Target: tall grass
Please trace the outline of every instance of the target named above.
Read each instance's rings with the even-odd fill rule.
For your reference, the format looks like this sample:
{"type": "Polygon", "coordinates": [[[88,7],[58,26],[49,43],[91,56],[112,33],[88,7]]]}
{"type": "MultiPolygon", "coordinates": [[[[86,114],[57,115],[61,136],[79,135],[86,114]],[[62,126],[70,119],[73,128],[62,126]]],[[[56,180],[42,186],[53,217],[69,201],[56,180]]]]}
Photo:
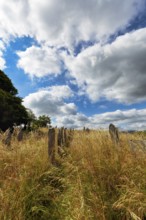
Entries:
{"type": "Polygon", "coordinates": [[[36,135],[32,133],[26,136],[24,142],[18,142],[16,139],[12,140],[11,149],[7,149],[1,142],[0,147],[0,205],[0,219],[24,219],[23,215],[25,203],[24,201],[26,197],[30,190],[34,187],[36,178],[44,172],[44,170],[47,170],[49,166],[48,163],[46,143],[47,141],[47,137],[45,134],[43,138],[37,139],[36,135]]]}
{"type": "Polygon", "coordinates": [[[115,146],[110,140],[107,133],[102,131],[100,132],[93,132],[89,134],[83,133],[76,133],[73,141],[71,145],[71,155],[72,159],[76,164],[81,182],[83,196],[84,200],[85,212],[85,216],[89,217],[86,219],[108,219],[106,220],[115,219],[133,219],[137,220],[140,219],[144,219],[144,213],[146,213],[146,155],[143,151],[139,150],[135,152],[131,152],[128,143],[128,138],[138,138],[136,137],[127,137],[126,135],[122,135],[121,140],[121,146],[115,146]]]}
{"type": "Polygon", "coordinates": [[[42,135],[38,137],[37,133],[32,133],[25,137],[23,141],[19,143],[15,138],[12,141],[11,150],[7,149],[0,141],[0,219],[3,220],[49,220],[97,220],[137,220],[145,218],[146,210],[146,154],[140,148],[135,151],[131,151],[128,142],[129,139],[133,139],[142,138],[139,136],[128,136],[124,134],[121,135],[121,142],[120,146],[115,146],[111,141],[107,132],[101,131],[92,131],[88,133],[81,131],[75,131],[73,139],[69,147],[65,149],[65,152],[62,158],[56,157],[56,166],[51,166],[48,159],[47,138],[47,131],[43,131],[42,135]]]}

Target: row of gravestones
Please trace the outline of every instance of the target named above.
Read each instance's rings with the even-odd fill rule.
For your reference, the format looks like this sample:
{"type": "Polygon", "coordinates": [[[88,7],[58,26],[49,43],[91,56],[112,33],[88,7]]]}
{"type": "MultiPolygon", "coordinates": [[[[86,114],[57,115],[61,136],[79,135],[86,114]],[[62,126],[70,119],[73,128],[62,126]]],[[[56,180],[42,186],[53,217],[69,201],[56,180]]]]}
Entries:
{"type": "MultiPolygon", "coordinates": [[[[6,146],[10,146],[11,145],[12,135],[14,134],[17,138],[17,139],[19,142],[23,140],[23,136],[24,132],[25,129],[21,127],[19,128],[15,127],[17,128],[8,128],[4,134],[4,138],[3,136],[2,141],[6,146]]],[[[58,140],[58,146],[63,146],[65,142],[66,147],[68,145],[70,140],[68,138],[68,133],[74,132],[73,131],[73,129],[68,130],[68,129],[63,127],[59,129],[57,129],[58,131],[58,137],[57,142],[58,140]]],[[[90,132],[90,129],[84,127],[83,130],[84,131],[88,133],[90,132]]]]}
{"type": "MultiPolygon", "coordinates": [[[[54,128],[50,128],[48,134],[48,153],[51,164],[55,164],[55,157],[57,153],[60,155],[61,155],[63,151],[63,147],[68,147],[70,143],[71,139],[72,141],[74,131],[73,130],[69,130],[63,127],[60,129],[54,128]]],[[[109,127],[109,131],[111,138],[114,143],[115,144],[119,144],[119,133],[117,128],[112,124],[110,124],[109,127]]],[[[89,129],[84,127],[83,130],[85,132],[89,133],[90,131],[89,129]]]]}
{"type": "MultiPolygon", "coordinates": [[[[48,153],[50,161],[53,164],[55,164],[55,156],[57,152],[60,156],[62,154],[63,148],[61,147],[68,147],[73,136],[73,130],[69,130],[65,128],[62,127],[61,129],[54,128],[50,128],[48,134],[48,153]]],[[[109,127],[109,131],[112,141],[116,144],[120,143],[119,142],[119,136],[118,129],[112,124],[110,124],[109,127]]],[[[90,131],[89,129],[84,127],[83,130],[85,132],[89,133],[90,131]]]]}
{"type": "MultiPolygon", "coordinates": [[[[52,155],[52,148],[55,148],[53,146],[58,146],[58,152],[62,150],[61,146],[68,146],[72,138],[73,134],[73,130],[69,130],[65,128],[61,128],[59,129],[55,128],[51,128],[50,130],[49,128],[49,141],[48,146],[50,146],[52,147],[49,147],[49,155],[52,155]]],[[[6,131],[4,136],[3,143],[8,146],[10,146],[11,142],[12,134],[15,133],[16,133],[17,139],[18,141],[22,141],[23,137],[24,130],[21,126],[18,130],[18,128],[13,128],[15,129],[10,128],[6,131]]],[[[109,133],[114,144],[119,145],[120,141],[119,137],[119,133],[117,128],[115,125],[111,124],[109,126],[109,133]]],[[[146,140],[130,140],[129,143],[131,149],[134,150],[138,146],[136,145],[141,145],[143,150],[145,151],[146,149],[146,140]]],[[[83,130],[83,131],[90,132],[90,130],[84,127],[83,130]]]]}
{"type": "MultiPolygon", "coordinates": [[[[23,140],[24,130],[25,129],[21,127],[19,128],[15,127],[17,128],[8,128],[4,134],[2,135],[1,136],[2,141],[6,146],[10,146],[11,145],[12,135],[14,135],[17,139],[19,142],[23,140]]],[[[73,133],[73,130],[69,130],[65,128],[57,129],[57,127],[52,129],[53,130],[58,131],[57,134],[58,136],[57,141],[58,146],[62,147],[63,145],[68,146],[71,138],[71,134],[73,133]]],[[[37,136],[39,136],[41,132],[41,136],[42,135],[41,131],[39,131],[35,133],[39,135],[37,136]]],[[[51,129],[48,130],[51,131],[51,129]]]]}
{"type": "Polygon", "coordinates": [[[90,131],[90,129],[85,127],[84,126],[83,131],[89,133],[90,131]]]}
{"type": "Polygon", "coordinates": [[[70,130],[66,128],[63,127],[59,129],[55,128],[50,128],[48,132],[48,155],[51,163],[54,164],[55,164],[55,159],[57,153],[59,155],[62,156],[64,151],[63,148],[64,147],[69,147],[71,141],[73,137],[74,131],[75,130],[70,129],[70,130]]]}
{"type": "Polygon", "coordinates": [[[4,139],[3,137],[2,141],[6,146],[10,146],[11,144],[12,135],[15,133],[18,141],[20,141],[18,142],[22,141],[23,137],[23,132],[24,134],[23,128],[19,127],[21,128],[8,128],[4,134],[4,139]]]}
{"type": "MultiPolygon", "coordinates": [[[[10,147],[12,139],[12,136],[17,137],[15,138],[19,141],[17,142],[21,142],[24,138],[24,134],[26,133],[27,134],[31,132],[31,130],[30,129],[26,129],[23,127],[10,127],[12,128],[8,128],[5,132],[5,133],[0,135],[0,139],[2,140],[3,144],[10,147]]],[[[45,135],[44,134],[43,132],[39,130],[36,130],[34,131],[37,136],[37,137],[41,137],[45,135]]]]}

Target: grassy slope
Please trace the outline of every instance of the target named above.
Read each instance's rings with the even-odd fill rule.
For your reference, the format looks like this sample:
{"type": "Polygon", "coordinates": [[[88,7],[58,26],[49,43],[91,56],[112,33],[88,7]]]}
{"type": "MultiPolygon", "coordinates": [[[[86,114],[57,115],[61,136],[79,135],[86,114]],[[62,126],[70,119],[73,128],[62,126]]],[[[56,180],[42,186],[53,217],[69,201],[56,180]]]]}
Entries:
{"type": "Polygon", "coordinates": [[[138,136],[129,137],[123,134],[121,138],[122,139],[121,146],[117,147],[112,144],[107,133],[102,131],[87,133],[76,131],[72,142],[70,146],[66,151],[66,155],[62,158],[57,158],[57,167],[52,167],[48,161],[47,148],[47,134],[45,133],[40,137],[36,134],[30,134],[23,142],[19,143],[14,139],[12,145],[13,150],[6,150],[0,141],[0,219],[3,220],[49,220],[86,220],[90,219],[105,220],[136,220],[143,219],[146,212],[146,159],[145,155],[140,149],[135,152],[131,152],[127,143],[129,138],[142,138],[138,136]]]}

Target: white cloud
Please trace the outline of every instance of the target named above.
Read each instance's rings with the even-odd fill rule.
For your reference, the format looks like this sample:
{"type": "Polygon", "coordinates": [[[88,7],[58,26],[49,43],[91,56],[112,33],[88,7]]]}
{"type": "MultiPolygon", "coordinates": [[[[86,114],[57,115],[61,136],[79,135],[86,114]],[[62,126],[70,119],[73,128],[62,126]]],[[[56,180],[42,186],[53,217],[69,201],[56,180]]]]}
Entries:
{"type": "Polygon", "coordinates": [[[121,28],[124,28],[136,14],[142,10],[144,5],[144,0],[125,0],[121,1],[113,0],[76,0],[72,1],[66,0],[62,0],[61,3],[57,0],[8,0],[10,1],[1,0],[0,3],[0,36],[6,40],[12,37],[15,38],[15,37],[30,36],[34,37],[40,42],[46,42],[50,45],[65,45],[70,47],[72,44],[76,43],[81,40],[88,40],[101,39],[106,36],[116,31],[121,28]]]}
{"type": "Polygon", "coordinates": [[[5,49],[5,45],[2,40],[1,42],[0,40],[0,69],[3,70],[6,68],[6,62],[3,56],[3,53],[5,49]]]}
{"type": "Polygon", "coordinates": [[[113,123],[121,129],[130,129],[139,130],[146,129],[146,109],[137,110],[135,109],[125,110],[127,111],[118,110],[113,112],[109,112],[97,114],[93,115],[89,117],[83,114],[78,112],[75,104],[71,102],[65,102],[74,95],[72,91],[68,86],[53,86],[43,89],[42,89],[37,92],[30,94],[24,98],[24,105],[32,110],[37,116],[45,114],[50,116],[53,122],[52,126],[56,126],[60,127],[63,126],[69,128],[69,127],[74,128],[81,128],[85,127],[94,128],[105,128],[107,129],[110,123],[113,123]]]}
{"type": "Polygon", "coordinates": [[[0,54],[0,69],[3,70],[6,68],[6,64],[5,66],[6,63],[4,59],[1,55],[1,52],[0,54]]]}
{"type": "Polygon", "coordinates": [[[52,117],[54,117],[58,115],[72,115],[76,114],[76,109],[77,111],[76,105],[73,103],[66,103],[65,100],[73,96],[73,93],[71,89],[67,86],[54,86],[43,89],[42,89],[34,93],[32,93],[25,97],[24,100],[23,105],[24,103],[25,107],[29,108],[38,116],[44,114],[46,114],[52,117]]]}
{"type": "Polygon", "coordinates": [[[114,123],[117,126],[122,129],[132,129],[137,130],[146,129],[146,119],[145,121],[146,113],[146,109],[137,110],[135,109],[132,109],[124,111],[118,110],[117,110],[113,112],[108,112],[101,114],[97,114],[91,117],[90,120],[92,121],[92,125],[96,126],[95,127],[99,126],[100,127],[107,127],[110,123],[114,123]]]}
{"type": "Polygon", "coordinates": [[[130,33],[128,33],[123,36],[118,37],[113,43],[102,46],[99,44],[90,47],[81,52],[77,57],[61,54],[69,71],[71,76],[75,79],[80,89],[81,95],[83,92],[87,94],[90,99],[95,102],[102,97],[104,97],[109,100],[115,99],[119,102],[125,103],[127,104],[134,103],[146,100],[146,95],[145,91],[146,85],[146,64],[145,60],[146,54],[146,28],[130,33]]]}
{"type": "Polygon", "coordinates": [[[31,21],[36,20],[34,30],[36,37],[39,41],[44,40],[52,43],[53,45],[57,43],[58,44],[69,45],[80,40],[84,40],[99,39],[105,35],[111,34],[120,28],[126,26],[130,19],[141,9],[142,5],[142,0],[137,1],[133,0],[128,1],[124,0],[119,3],[119,1],[113,0],[76,0],[72,1],[64,0],[59,5],[57,0],[49,0],[51,1],[44,0],[43,3],[38,0],[31,0],[30,3],[31,16],[31,21]]]}
{"type": "Polygon", "coordinates": [[[26,51],[18,51],[17,54],[19,57],[18,63],[17,66],[18,67],[23,69],[25,73],[29,74],[31,77],[35,76],[39,78],[42,77],[49,75],[53,75],[55,76],[61,73],[61,64],[58,56],[55,49],[50,48],[46,47],[42,47],[42,48],[36,46],[32,46],[32,47],[26,49],[26,51]]]}
{"type": "Polygon", "coordinates": [[[66,127],[79,128],[83,128],[84,126],[92,129],[92,128],[97,129],[101,128],[108,129],[108,127],[110,123],[114,123],[120,130],[142,130],[146,129],[146,119],[145,121],[146,115],[146,109],[137,110],[135,109],[132,109],[124,111],[119,110],[112,112],[108,112],[100,114],[97,114],[90,117],[85,116],[85,115],[80,113],[76,113],[76,115],[72,116],[65,116],[59,117],[61,116],[56,116],[56,123],[53,125],[58,125],[59,127],[63,126],[66,127]]]}
{"type": "Polygon", "coordinates": [[[3,50],[1,51],[5,50],[5,45],[3,41],[1,39],[0,44],[0,50],[3,50]]]}
{"type": "Polygon", "coordinates": [[[60,85],[55,86],[47,87],[39,89],[39,92],[46,92],[55,99],[60,99],[58,100],[66,99],[73,96],[73,92],[70,88],[69,86],[65,85],[60,85]]]}
{"type": "Polygon", "coordinates": [[[63,126],[69,128],[82,128],[86,125],[89,125],[89,124],[90,123],[90,126],[91,128],[92,124],[89,122],[88,124],[87,121],[88,121],[88,117],[87,117],[83,114],[75,112],[77,113],[73,115],[66,115],[59,117],[61,116],[57,116],[56,119],[54,126],[55,125],[59,126],[57,127],[61,127],[63,126]]]}
{"type": "Polygon", "coordinates": [[[27,36],[32,34],[32,29],[30,25],[29,18],[29,4],[27,0],[12,0],[8,1],[2,0],[0,2],[0,30],[1,28],[0,37],[1,38],[7,42],[8,41],[12,38],[19,37],[21,37],[25,35],[27,36]]]}

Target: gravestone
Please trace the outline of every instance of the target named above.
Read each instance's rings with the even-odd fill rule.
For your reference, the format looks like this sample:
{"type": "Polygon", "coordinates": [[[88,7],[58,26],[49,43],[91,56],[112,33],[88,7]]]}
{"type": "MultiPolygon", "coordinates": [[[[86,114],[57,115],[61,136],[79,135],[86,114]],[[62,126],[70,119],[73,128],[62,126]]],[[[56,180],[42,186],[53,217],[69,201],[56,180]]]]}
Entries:
{"type": "Polygon", "coordinates": [[[130,147],[130,149],[133,151],[138,151],[136,150],[140,149],[144,152],[146,153],[146,140],[131,140],[129,141],[130,147]]]}
{"type": "Polygon", "coordinates": [[[23,137],[23,128],[20,128],[19,132],[17,136],[17,140],[20,141],[22,141],[23,137]]]}
{"type": "Polygon", "coordinates": [[[119,142],[119,134],[118,129],[114,126],[116,125],[110,124],[109,127],[109,132],[112,140],[114,144],[118,144],[119,142]]]}
{"type": "Polygon", "coordinates": [[[8,146],[12,145],[11,144],[12,130],[13,129],[8,128],[5,133],[5,139],[3,141],[4,144],[8,146]]]}
{"type": "Polygon", "coordinates": [[[55,161],[55,130],[56,129],[52,128],[50,130],[49,128],[48,137],[48,155],[50,159],[50,161],[53,165],[55,161]]]}

